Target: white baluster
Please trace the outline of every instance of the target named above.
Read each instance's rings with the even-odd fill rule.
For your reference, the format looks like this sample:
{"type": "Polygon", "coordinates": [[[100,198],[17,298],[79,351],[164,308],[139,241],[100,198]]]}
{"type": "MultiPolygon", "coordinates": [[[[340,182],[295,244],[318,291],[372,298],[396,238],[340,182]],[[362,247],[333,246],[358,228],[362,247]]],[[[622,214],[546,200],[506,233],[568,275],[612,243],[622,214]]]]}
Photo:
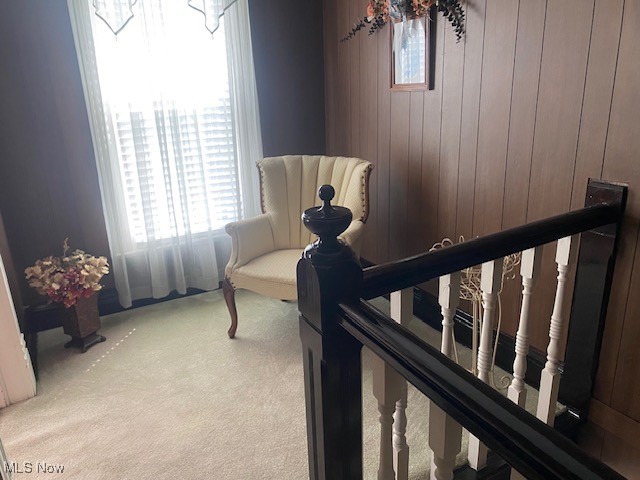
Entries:
{"type": "MultiPolygon", "coordinates": [[[[430,401],[429,428],[429,445],[433,453],[432,457],[430,479],[435,480],[453,480],[453,471],[456,456],[461,450],[462,427],[449,416],[434,403],[430,401]]],[[[442,333],[441,352],[448,357],[452,359],[454,350],[453,320],[459,301],[461,275],[459,271],[440,278],[439,289],[439,301],[443,318],[442,323],[443,329],[442,333]]]]}
{"type": "MultiPolygon", "coordinates": [[[[527,357],[529,350],[529,339],[530,325],[529,318],[532,292],[540,273],[543,246],[539,246],[522,252],[521,263],[521,273],[523,289],[522,294],[522,301],[519,324],[516,336],[516,340],[515,351],[516,355],[513,366],[513,378],[508,390],[508,398],[521,407],[525,409],[527,391],[525,387],[524,380],[527,368],[527,357]]],[[[524,476],[512,468],[511,473],[511,480],[525,480],[524,476]]]]}
{"type": "Polygon", "coordinates": [[[409,472],[409,447],[406,440],[406,435],[407,419],[406,415],[407,399],[407,383],[405,379],[400,379],[400,397],[396,402],[393,427],[393,465],[396,475],[396,480],[408,480],[409,472]]]}
{"type": "Polygon", "coordinates": [[[571,264],[575,257],[575,251],[577,244],[577,237],[567,237],[557,240],[556,262],[558,270],[556,295],[550,325],[549,336],[550,340],[547,351],[547,361],[541,375],[537,412],[537,417],[541,420],[552,426],[555,419],[556,405],[561,375],[559,369],[560,363],[564,360],[565,340],[565,329],[568,325],[564,317],[563,306],[567,279],[571,264]]]}
{"type": "Polygon", "coordinates": [[[454,324],[453,320],[457,308],[459,304],[461,273],[456,272],[441,277],[439,283],[439,303],[441,307],[441,312],[443,317],[442,324],[443,329],[442,331],[441,352],[449,358],[453,358],[454,340],[453,328],[454,324]]]}
{"type": "Polygon", "coordinates": [[[515,351],[516,355],[513,366],[513,379],[508,390],[508,398],[518,405],[524,408],[526,400],[526,396],[527,392],[525,387],[524,380],[527,368],[527,357],[529,350],[529,340],[530,324],[529,317],[530,313],[531,297],[534,286],[538,279],[541,266],[542,254],[542,246],[523,251],[521,261],[521,273],[523,289],[522,294],[522,301],[519,324],[516,336],[516,340],[515,351]]]}
{"type": "Polygon", "coordinates": [[[380,457],[377,480],[395,480],[395,473],[393,467],[392,434],[393,415],[395,407],[395,403],[398,397],[397,373],[385,362],[377,356],[373,358],[373,392],[378,402],[378,406],[380,426],[380,457]]]}
{"type": "MultiPolygon", "coordinates": [[[[483,301],[483,319],[480,342],[478,350],[478,378],[489,384],[489,377],[491,372],[494,320],[497,299],[501,288],[503,267],[503,258],[487,262],[482,265],[481,278],[481,286],[483,301]]],[[[470,434],[469,441],[468,462],[473,469],[478,470],[482,468],[486,465],[487,453],[487,448],[474,436],[470,434]]]]}
{"type": "MultiPolygon", "coordinates": [[[[393,464],[397,480],[407,480],[409,467],[409,447],[406,440],[406,432],[407,420],[406,416],[407,398],[407,383],[405,379],[398,375],[399,398],[396,402],[394,417],[393,432],[393,464]]],[[[404,326],[408,325],[412,318],[413,312],[413,289],[409,288],[398,292],[393,292],[390,297],[391,303],[391,317],[397,322],[404,326]]]]}
{"type": "MultiPolygon", "coordinates": [[[[378,409],[380,416],[381,435],[380,440],[380,459],[377,480],[408,480],[408,459],[409,449],[406,442],[406,419],[407,385],[405,380],[391,367],[378,357],[373,358],[373,392],[378,402],[378,409]]],[[[411,288],[401,291],[391,293],[391,317],[397,322],[403,325],[407,325],[411,319],[413,307],[413,292],[411,288]]]]}

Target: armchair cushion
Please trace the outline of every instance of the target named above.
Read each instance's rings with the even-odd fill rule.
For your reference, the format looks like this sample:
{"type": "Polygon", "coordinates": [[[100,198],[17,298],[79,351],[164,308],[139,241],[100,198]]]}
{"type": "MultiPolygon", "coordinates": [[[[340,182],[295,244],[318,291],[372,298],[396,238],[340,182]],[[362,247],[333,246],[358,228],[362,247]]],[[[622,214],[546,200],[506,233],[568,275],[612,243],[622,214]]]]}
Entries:
{"type": "Polygon", "coordinates": [[[285,249],[267,253],[234,270],[231,277],[231,281],[234,287],[250,290],[263,295],[284,300],[293,300],[297,299],[296,274],[296,267],[302,253],[301,249],[285,249]]]}

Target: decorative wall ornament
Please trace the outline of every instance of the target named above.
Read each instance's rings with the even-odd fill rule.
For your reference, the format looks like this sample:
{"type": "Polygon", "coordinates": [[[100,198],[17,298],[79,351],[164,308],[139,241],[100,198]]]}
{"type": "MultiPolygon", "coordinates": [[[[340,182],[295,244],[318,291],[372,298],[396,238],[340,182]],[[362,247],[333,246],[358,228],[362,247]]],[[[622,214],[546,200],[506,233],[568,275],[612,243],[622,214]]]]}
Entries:
{"type": "Polygon", "coordinates": [[[370,35],[376,32],[392,19],[403,20],[429,15],[429,11],[433,8],[442,14],[451,24],[454,29],[458,41],[462,38],[465,32],[464,22],[465,14],[459,0],[370,0],[367,9],[367,16],[357,21],[352,29],[341,41],[345,41],[353,37],[357,32],[368,27],[370,35]]]}
{"type": "MultiPolygon", "coordinates": [[[[134,7],[138,2],[138,0],[93,0],[93,6],[95,10],[95,14],[107,25],[112,32],[116,35],[134,18],[134,7]]],[[[219,19],[230,6],[238,0],[187,0],[185,5],[202,13],[205,18],[205,28],[213,34],[217,29],[219,25],[219,19]]]]}

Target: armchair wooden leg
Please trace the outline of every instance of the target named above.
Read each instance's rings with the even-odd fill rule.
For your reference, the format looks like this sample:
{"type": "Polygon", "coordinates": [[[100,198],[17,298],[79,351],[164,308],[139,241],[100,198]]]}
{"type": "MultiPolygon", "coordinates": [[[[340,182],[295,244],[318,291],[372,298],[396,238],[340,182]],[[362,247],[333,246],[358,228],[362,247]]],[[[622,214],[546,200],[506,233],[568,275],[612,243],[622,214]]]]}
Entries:
{"type": "Polygon", "coordinates": [[[235,301],[235,289],[231,283],[230,279],[225,276],[222,286],[224,298],[231,318],[231,325],[228,331],[229,338],[234,338],[237,328],[238,320],[237,315],[237,311],[235,301]]]}

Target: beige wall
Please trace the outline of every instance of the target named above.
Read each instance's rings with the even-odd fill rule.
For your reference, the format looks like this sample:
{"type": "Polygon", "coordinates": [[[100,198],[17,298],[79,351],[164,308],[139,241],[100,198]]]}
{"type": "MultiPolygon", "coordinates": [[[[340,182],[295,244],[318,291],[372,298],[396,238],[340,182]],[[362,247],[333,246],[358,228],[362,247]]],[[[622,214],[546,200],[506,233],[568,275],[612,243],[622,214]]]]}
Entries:
{"type": "Polygon", "coordinates": [[[0,167],[0,205],[14,261],[27,303],[38,296],[26,285],[20,272],[37,258],[61,252],[62,243],[67,236],[72,245],[100,255],[109,254],[89,127],[71,29],[65,1],[28,0],[23,2],[0,2],[0,167]]]}
{"type": "MultiPolygon", "coordinates": [[[[631,419],[640,420],[640,354],[637,346],[640,336],[640,260],[638,221],[640,214],[640,54],[640,0],[470,0],[467,10],[467,41],[456,43],[454,34],[439,20],[435,64],[436,89],[425,92],[389,92],[389,29],[370,37],[363,33],[345,43],[338,42],[357,18],[365,15],[366,0],[324,0],[327,153],[360,156],[375,163],[371,193],[372,212],[362,255],[378,263],[422,251],[443,237],[474,236],[486,234],[582,206],[588,176],[630,183],[629,202],[617,265],[595,397],[631,419]]],[[[541,283],[533,342],[541,350],[546,343],[554,287],[553,253],[547,248],[545,281],[541,283]]],[[[515,333],[518,306],[511,300],[505,310],[505,331],[515,333]]],[[[512,286],[505,296],[518,297],[518,287],[512,286]]]]}

